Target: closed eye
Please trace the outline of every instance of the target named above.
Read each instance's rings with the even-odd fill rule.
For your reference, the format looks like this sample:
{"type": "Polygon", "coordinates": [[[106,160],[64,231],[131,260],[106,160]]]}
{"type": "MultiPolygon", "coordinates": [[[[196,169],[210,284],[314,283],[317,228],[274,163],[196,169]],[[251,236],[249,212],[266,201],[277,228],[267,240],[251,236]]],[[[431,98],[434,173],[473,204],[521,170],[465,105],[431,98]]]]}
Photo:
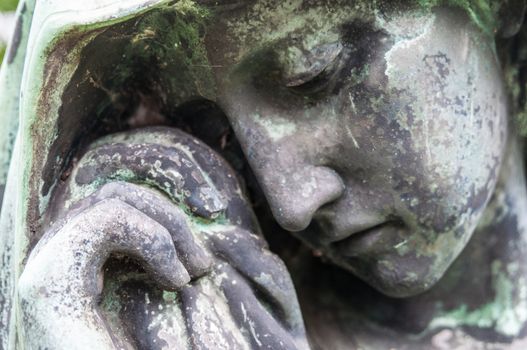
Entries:
{"type": "Polygon", "coordinates": [[[343,47],[339,42],[321,45],[311,50],[307,51],[298,64],[302,69],[295,69],[294,73],[284,76],[283,79],[285,86],[292,88],[300,88],[324,82],[325,78],[332,75],[333,69],[337,66],[338,58],[340,57],[343,47]]]}

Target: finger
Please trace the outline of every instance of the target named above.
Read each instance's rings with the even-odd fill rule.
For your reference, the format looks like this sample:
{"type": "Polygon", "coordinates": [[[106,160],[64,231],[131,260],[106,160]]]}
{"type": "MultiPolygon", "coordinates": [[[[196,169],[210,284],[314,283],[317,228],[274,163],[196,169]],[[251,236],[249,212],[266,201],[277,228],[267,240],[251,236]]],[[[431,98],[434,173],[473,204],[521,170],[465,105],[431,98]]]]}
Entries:
{"type": "Polygon", "coordinates": [[[234,224],[252,232],[260,233],[260,229],[255,216],[248,204],[249,202],[245,195],[245,191],[240,187],[240,181],[243,181],[226,161],[213,150],[205,144],[193,136],[178,129],[170,128],[150,128],[143,131],[156,140],[160,144],[167,146],[172,145],[176,145],[181,148],[186,148],[191,153],[193,158],[206,173],[216,187],[228,201],[228,205],[225,211],[225,217],[234,224]]]}
{"type": "Polygon", "coordinates": [[[254,282],[254,286],[259,289],[274,307],[279,310],[280,318],[286,328],[292,332],[303,333],[302,318],[294,287],[287,269],[281,260],[275,255],[270,252],[262,238],[247,231],[234,227],[220,232],[207,232],[208,243],[212,252],[221,257],[247,279],[254,282]]]}
{"type": "Polygon", "coordinates": [[[94,186],[115,180],[146,183],[154,186],[165,192],[170,198],[179,203],[183,203],[194,213],[205,218],[215,218],[227,207],[218,191],[190,155],[180,149],[147,143],[138,144],[110,143],[100,145],[96,148],[89,150],[80,161],[73,173],[70,191],[75,201],[87,195],[94,190],[94,186]],[[78,191],[71,186],[79,186],[78,191]]]}
{"type": "Polygon", "coordinates": [[[73,266],[80,281],[84,287],[80,290],[88,290],[97,295],[99,291],[98,276],[105,262],[112,253],[121,253],[139,259],[145,269],[151,274],[153,278],[165,288],[175,290],[186,284],[190,281],[190,277],[177,255],[170,233],[161,225],[137,209],[117,199],[104,199],[71,218],[67,222],[52,238],[44,240],[46,247],[40,246],[35,251],[36,256],[41,258],[47,251],[47,259],[50,265],[56,259],[55,255],[60,255],[61,265],[68,266],[73,266]]]}
{"type": "Polygon", "coordinates": [[[133,145],[151,144],[171,148],[175,148],[188,155],[191,160],[196,163],[211,181],[222,195],[226,203],[225,216],[229,221],[249,231],[260,233],[260,229],[255,216],[251,209],[248,205],[248,201],[244,194],[244,190],[240,186],[240,180],[229,164],[213,150],[205,144],[193,136],[178,129],[166,127],[149,127],[147,128],[139,129],[128,132],[111,135],[96,142],[93,146],[96,147],[110,142],[133,145]]]}
{"type": "Polygon", "coordinates": [[[98,311],[97,298],[101,290],[99,283],[103,265],[111,254],[120,253],[138,258],[146,270],[150,272],[153,278],[168,289],[177,289],[189,282],[189,277],[182,264],[178,261],[170,234],[162,226],[139,211],[116,199],[108,199],[100,202],[73,217],[50,238],[40,242],[30,255],[18,284],[18,292],[21,309],[24,313],[23,326],[27,332],[44,331],[40,338],[33,344],[44,344],[49,348],[57,349],[72,348],[82,348],[113,349],[122,348],[121,342],[113,337],[110,329],[98,311]]]}
{"type": "Polygon", "coordinates": [[[164,349],[191,350],[186,319],[181,308],[180,292],[165,292],[141,279],[135,279],[130,276],[114,292],[114,297],[121,301],[119,315],[124,331],[136,346],[129,349],[146,350],[160,350],[164,349]]]}
{"type": "Polygon", "coordinates": [[[286,349],[288,350],[297,349],[293,335],[286,331],[277,320],[275,311],[271,306],[269,309],[264,307],[261,301],[256,298],[255,292],[250,286],[245,279],[238,274],[234,269],[227,264],[223,264],[219,271],[224,277],[221,283],[221,287],[230,309],[231,313],[245,336],[249,340],[253,348],[278,350],[279,349],[286,349]]]}
{"type": "Polygon", "coordinates": [[[229,312],[229,308],[221,291],[215,284],[206,277],[182,288],[180,292],[182,311],[186,321],[191,346],[189,347],[194,350],[238,349],[245,349],[249,348],[247,342],[233,317],[229,312]]]}
{"type": "Polygon", "coordinates": [[[113,182],[103,186],[94,193],[74,206],[75,210],[92,206],[96,203],[106,199],[115,198],[133,207],[157,222],[169,231],[177,251],[179,260],[181,261],[192,278],[198,278],[210,271],[213,261],[205,248],[199,245],[189,227],[187,220],[187,215],[171,201],[155,191],[134,184],[122,182],[113,182]]]}

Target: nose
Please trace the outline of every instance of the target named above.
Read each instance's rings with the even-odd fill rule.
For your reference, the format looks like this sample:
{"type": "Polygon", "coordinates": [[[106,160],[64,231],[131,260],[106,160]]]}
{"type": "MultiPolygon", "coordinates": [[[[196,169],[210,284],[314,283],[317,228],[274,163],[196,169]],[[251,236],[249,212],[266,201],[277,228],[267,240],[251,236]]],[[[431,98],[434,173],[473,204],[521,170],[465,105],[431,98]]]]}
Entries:
{"type": "Polygon", "coordinates": [[[277,169],[271,166],[257,174],[276,221],[285,229],[294,232],[304,230],[310,223],[314,214],[319,208],[325,204],[335,200],[341,196],[344,190],[344,185],[339,175],[332,169],[322,166],[310,166],[303,165],[284,169],[277,169]]]}
{"type": "MultiPolygon", "coordinates": [[[[274,217],[285,230],[296,232],[306,229],[318,209],[342,196],[345,188],[343,181],[337,172],[325,165],[332,159],[325,154],[333,152],[333,134],[329,131],[316,136],[317,128],[308,123],[296,122],[289,113],[283,113],[281,109],[257,94],[251,86],[233,79],[224,90],[220,103],[230,121],[250,165],[265,195],[274,217]]],[[[325,128],[331,127],[332,123],[325,123],[325,128]]]]}

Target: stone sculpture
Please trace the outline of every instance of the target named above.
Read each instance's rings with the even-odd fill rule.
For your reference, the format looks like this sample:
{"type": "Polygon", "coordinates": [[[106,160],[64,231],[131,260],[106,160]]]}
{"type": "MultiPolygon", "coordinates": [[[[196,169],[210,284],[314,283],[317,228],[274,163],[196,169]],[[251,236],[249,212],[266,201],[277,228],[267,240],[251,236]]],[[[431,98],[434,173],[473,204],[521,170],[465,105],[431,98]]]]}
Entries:
{"type": "Polygon", "coordinates": [[[524,107],[524,1],[189,1],[101,1],[70,5],[51,0],[21,3],[17,28],[0,77],[2,114],[2,170],[5,193],[1,210],[0,349],[135,349],[524,349],[527,319],[526,218],[527,203],[522,134],[524,107]]]}

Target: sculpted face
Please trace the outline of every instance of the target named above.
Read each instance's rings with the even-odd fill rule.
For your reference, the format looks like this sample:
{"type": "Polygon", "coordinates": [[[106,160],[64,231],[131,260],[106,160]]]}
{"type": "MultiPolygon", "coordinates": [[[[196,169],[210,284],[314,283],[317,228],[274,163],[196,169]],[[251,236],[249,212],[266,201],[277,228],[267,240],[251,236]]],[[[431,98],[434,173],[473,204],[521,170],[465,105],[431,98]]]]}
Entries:
{"type": "Polygon", "coordinates": [[[220,83],[221,103],[233,126],[277,220],[283,227],[342,267],[350,271],[384,293],[394,296],[412,295],[428,289],[441,277],[469,240],[493,191],[507,139],[507,111],[500,70],[492,43],[461,9],[437,8],[431,11],[399,5],[374,6],[370,1],[330,5],[326,2],[278,1],[261,1],[224,14],[212,31],[208,43],[220,83]]]}

